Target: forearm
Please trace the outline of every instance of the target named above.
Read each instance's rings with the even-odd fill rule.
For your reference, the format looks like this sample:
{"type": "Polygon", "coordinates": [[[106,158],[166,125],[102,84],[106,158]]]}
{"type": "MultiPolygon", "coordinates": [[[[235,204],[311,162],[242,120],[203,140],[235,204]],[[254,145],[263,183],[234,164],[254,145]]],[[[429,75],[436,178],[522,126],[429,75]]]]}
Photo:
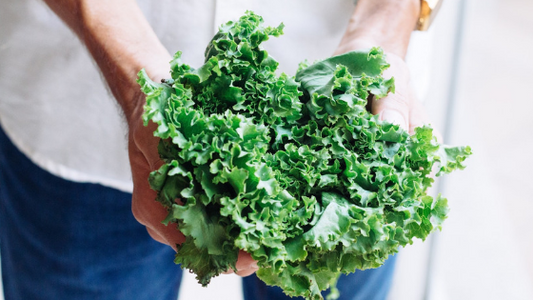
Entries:
{"type": "Polygon", "coordinates": [[[385,52],[392,53],[404,58],[408,47],[410,36],[416,24],[419,15],[420,5],[420,0],[359,0],[354,11],[336,54],[347,52],[359,48],[368,48],[374,46],[379,46],[383,48],[385,52]]]}
{"type": "Polygon", "coordinates": [[[152,78],[157,79],[165,77],[170,55],[158,39],[134,0],[118,0],[108,1],[86,0],[44,0],[47,4],[78,36],[85,45],[96,62],[112,92],[122,108],[128,121],[139,116],[143,98],[139,96],[139,89],[136,83],[136,75],[139,70],[144,67],[152,78]]]}

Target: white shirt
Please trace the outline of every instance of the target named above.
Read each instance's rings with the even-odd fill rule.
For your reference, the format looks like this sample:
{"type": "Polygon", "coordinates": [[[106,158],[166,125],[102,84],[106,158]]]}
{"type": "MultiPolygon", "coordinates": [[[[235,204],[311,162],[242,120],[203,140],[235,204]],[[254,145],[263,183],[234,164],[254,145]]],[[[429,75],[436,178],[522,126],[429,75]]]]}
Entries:
{"type": "MultiPolygon", "coordinates": [[[[132,191],[131,175],[127,153],[127,128],[121,116],[120,108],[108,91],[88,53],[72,32],[39,0],[0,0],[0,125],[18,148],[36,164],[55,175],[74,181],[98,183],[125,191],[132,191]]],[[[294,75],[299,62],[305,59],[311,62],[331,56],[340,42],[354,8],[354,0],[264,0],[163,0],[153,1],[143,0],[138,3],[156,33],[171,54],[180,50],[184,62],[194,67],[201,67],[205,47],[222,23],[236,19],[249,9],[264,17],[266,25],[276,26],[281,22],[285,23],[284,35],[278,38],[272,38],[262,45],[280,64],[280,71],[294,75]]],[[[427,74],[422,73],[415,77],[427,78],[427,74]]],[[[417,60],[419,66],[425,64],[417,60]]]]}

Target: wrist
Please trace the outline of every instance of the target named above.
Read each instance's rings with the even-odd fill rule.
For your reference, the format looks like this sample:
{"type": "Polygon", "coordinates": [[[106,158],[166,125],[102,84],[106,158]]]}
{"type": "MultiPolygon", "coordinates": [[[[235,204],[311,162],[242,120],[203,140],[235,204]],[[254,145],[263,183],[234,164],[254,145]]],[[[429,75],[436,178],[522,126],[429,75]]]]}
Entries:
{"type": "Polygon", "coordinates": [[[129,125],[137,119],[144,104],[144,97],[137,83],[137,73],[144,67],[150,77],[157,81],[168,75],[170,56],[153,31],[136,5],[125,5],[115,10],[112,5],[106,6],[97,6],[87,6],[81,13],[82,26],[80,32],[80,37],[97,64],[110,90],[122,109],[125,117],[129,125]],[[115,22],[107,22],[112,18],[115,22]]]}
{"type": "Polygon", "coordinates": [[[393,53],[403,58],[406,54],[411,34],[417,23],[420,12],[420,0],[359,0],[355,10],[351,18],[346,31],[336,52],[338,54],[363,47],[381,46],[385,52],[393,53]]]}

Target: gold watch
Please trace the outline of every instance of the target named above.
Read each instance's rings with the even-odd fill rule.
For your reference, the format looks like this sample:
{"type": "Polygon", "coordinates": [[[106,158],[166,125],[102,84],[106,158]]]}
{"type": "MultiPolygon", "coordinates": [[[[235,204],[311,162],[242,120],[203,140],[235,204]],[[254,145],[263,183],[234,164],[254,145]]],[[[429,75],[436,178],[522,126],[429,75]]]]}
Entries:
{"type": "Polygon", "coordinates": [[[428,30],[438,11],[443,1],[444,0],[421,0],[421,4],[420,15],[415,29],[420,31],[424,31],[428,30]]]}

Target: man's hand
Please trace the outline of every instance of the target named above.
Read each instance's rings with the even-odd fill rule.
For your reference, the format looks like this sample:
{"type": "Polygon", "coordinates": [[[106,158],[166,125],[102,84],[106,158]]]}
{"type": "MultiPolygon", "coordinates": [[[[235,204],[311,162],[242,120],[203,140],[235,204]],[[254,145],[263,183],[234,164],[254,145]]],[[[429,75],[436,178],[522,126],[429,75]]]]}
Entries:
{"type": "Polygon", "coordinates": [[[176,245],[185,241],[185,237],[177,229],[175,224],[164,225],[160,222],[165,219],[168,213],[166,209],[160,204],[155,201],[156,197],[156,192],[151,189],[148,182],[148,177],[151,172],[159,168],[163,164],[159,157],[157,150],[159,139],[152,135],[157,125],[152,123],[147,127],[143,126],[140,112],[137,116],[133,117],[129,129],[129,139],[128,148],[133,180],[132,209],[133,215],[139,222],[145,226],[152,238],[161,243],[167,244],[177,251],[176,245]]]}
{"type": "Polygon", "coordinates": [[[407,65],[403,59],[392,53],[387,53],[386,59],[390,66],[384,73],[385,78],[395,77],[395,93],[390,94],[386,97],[372,101],[372,113],[378,115],[380,119],[388,121],[399,125],[413,135],[415,127],[426,125],[431,121],[421,101],[416,98],[410,78],[410,73],[407,65]]]}
{"type": "Polygon", "coordinates": [[[429,123],[429,118],[421,102],[416,99],[411,82],[409,70],[404,60],[409,43],[410,37],[418,18],[420,6],[420,0],[359,0],[343,38],[335,53],[335,55],[358,49],[368,49],[379,45],[384,50],[387,62],[390,64],[390,68],[386,70],[384,75],[387,79],[391,77],[395,77],[395,92],[381,99],[375,100],[371,104],[373,114],[379,115],[379,118],[397,124],[412,133],[415,128],[429,123]]]}
{"type": "MultiPolygon", "coordinates": [[[[177,250],[176,245],[184,242],[184,238],[175,225],[164,226],[161,222],[167,215],[166,209],[155,201],[156,194],[150,187],[148,182],[149,172],[158,169],[161,164],[157,150],[158,140],[153,134],[156,125],[143,126],[141,117],[145,98],[136,82],[137,72],[144,67],[149,75],[155,81],[168,77],[169,63],[171,56],[158,39],[134,0],[93,1],[87,0],[72,1],[66,0],[45,0],[48,6],[73,30],[88,49],[99,68],[115,98],[123,110],[129,129],[129,141],[128,146],[134,187],[132,199],[132,211],[137,220],[146,227],[148,232],[155,240],[168,245],[177,250]]],[[[241,251],[237,263],[237,275],[248,276],[257,270],[257,266],[249,254],[241,251]]]]}

